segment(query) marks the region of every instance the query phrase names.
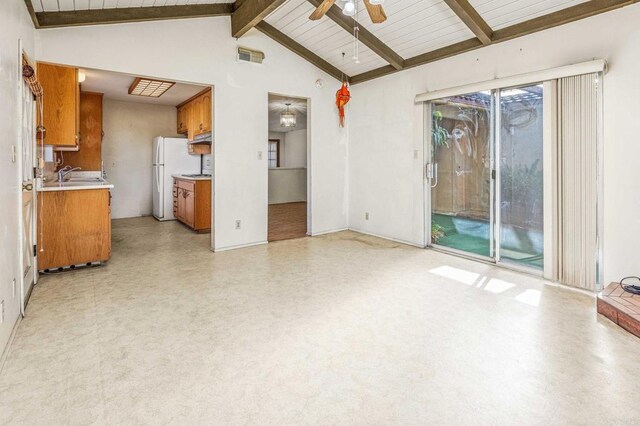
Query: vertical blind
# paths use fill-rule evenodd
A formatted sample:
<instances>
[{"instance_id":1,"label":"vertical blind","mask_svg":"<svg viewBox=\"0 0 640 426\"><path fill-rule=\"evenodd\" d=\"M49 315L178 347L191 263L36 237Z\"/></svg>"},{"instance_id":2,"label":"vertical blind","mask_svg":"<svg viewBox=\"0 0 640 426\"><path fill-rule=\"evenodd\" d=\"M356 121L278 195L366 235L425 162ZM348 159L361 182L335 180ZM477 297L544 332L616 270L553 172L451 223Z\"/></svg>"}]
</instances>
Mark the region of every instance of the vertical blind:
<instances>
[{"instance_id":1,"label":"vertical blind","mask_svg":"<svg viewBox=\"0 0 640 426\"><path fill-rule=\"evenodd\" d=\"M556 262L557 280L561 283L594 291L598 289L598 219L597 214L598 176L599 91L599 72L557 79L557 137L555 165L556 169L556 222L557 226L556 251Z\"/></svg>"}]
</instances>

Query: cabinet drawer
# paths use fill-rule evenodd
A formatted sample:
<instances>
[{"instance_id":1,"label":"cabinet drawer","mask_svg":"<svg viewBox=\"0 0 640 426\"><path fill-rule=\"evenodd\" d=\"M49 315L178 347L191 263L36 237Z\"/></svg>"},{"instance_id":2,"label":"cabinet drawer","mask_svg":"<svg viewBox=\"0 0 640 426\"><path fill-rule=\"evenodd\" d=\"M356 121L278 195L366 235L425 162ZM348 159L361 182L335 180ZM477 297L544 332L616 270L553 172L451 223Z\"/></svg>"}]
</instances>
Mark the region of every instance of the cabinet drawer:
<instances>
[{"instance_id":1,"label":"cabinet drawer","mask_svg":"<svg viewBox=\"0 0 640 426\"><path fill-rule=\"evenodd\" d=\"M194 191L195 189L195 181L182 180L178 180L178 188L184 189L190 191Z\"/></svg>"}]
</instances>

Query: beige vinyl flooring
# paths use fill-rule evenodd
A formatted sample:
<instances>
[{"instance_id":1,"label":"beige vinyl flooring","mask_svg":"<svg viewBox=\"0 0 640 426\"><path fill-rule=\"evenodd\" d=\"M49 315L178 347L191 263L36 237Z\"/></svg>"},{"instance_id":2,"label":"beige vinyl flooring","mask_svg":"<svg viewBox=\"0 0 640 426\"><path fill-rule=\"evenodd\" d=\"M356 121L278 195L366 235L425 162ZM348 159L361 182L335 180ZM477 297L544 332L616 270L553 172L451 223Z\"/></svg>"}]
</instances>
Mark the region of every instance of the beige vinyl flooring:
<instances>
[{"instance_id":1,"label":"beige vinyl flooring","mask_svg":"<svg viewBox=\"0 0 640 426\"><path fill-rule=\"evenodd\" d=\"M538 424L638 424L640 420L640 341L596 314L594 297L543 283L536 278L428 250L424 250L350 232L285 241L215 254L208 251L209 235L198 235L175 223L158 223L150 217L113 221L113 259L104 267L46 276L37 284L0 376L0 424L86 424L354 425L494 424L513 425Z\"/></svg>"}]
</instances>

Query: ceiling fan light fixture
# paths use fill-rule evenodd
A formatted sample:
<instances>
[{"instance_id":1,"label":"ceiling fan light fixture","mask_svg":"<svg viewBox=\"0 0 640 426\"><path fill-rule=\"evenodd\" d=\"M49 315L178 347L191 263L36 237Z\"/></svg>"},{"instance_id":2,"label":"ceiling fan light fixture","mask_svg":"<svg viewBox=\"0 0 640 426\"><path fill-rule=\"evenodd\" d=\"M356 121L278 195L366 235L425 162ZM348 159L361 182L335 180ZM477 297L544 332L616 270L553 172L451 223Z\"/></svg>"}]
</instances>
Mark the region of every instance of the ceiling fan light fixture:
<instances>
[{"instance_id":1,"label":"ceiling fan light fixture","mask_svg":"<svg viewBox=\"0 0 640 426\"><path fill-rule=\"evenodd\" d=\"M346 2L343 8L343 13L348 16L354 16L355 14L355 5L353 1L349 1L347 2Z\"/></svg>"}]
</instances>

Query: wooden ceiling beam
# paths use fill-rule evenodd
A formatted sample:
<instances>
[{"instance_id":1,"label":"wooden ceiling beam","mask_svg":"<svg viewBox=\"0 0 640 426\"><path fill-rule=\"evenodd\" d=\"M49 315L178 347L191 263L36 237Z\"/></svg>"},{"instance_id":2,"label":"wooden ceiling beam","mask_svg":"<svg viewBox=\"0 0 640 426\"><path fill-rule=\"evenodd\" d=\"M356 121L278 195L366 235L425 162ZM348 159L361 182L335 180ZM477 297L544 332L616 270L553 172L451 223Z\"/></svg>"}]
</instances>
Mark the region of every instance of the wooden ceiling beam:
<instances>
[{"instance_id":1,"label":"wooden ceiling beam","mask_svg":"<svg viewBox=\"0 0 640 426\"><path fill-rule=\"evenodd\" d=\"M40 28L48 28L105 24L148 21L161 20L232 15L234 5L230 3L220 3L218 4L202 4L171 6L122 8L97 9L54 12L39 12L35 13Z\"/></svg>"},{"instance_id":2,"label":"wooden ceiling beam","mask_svg":"<svg viewBox=\"0 0 640 426\"><path fill-rule=\"evenodd\" d=\"M493 32L492 43L497 43L524 36L600 14L639 2L640 0L591 0L586 2L501 29ZM474 38L404 60L404 68L407 69L478 49L485 46L479 39ZM350 80L351 84L355 84L381 77L399 71L386 66L352 76Z\"/></svg>"},{"instance_id":3,"label":"wooden ceiling beam","mask_svg":"<svg viewBox=\"0 0 640 426\"><path fill-rule=\"evenodd\" d=\"M478 38L484 45L491 44L493 33L492 29L467 0L444 0L445 2L453 11Z\"/></svg>"},{"instance_id":4,"label":"wooden ceiling beam","mask_svg":"<svg viewBox=\"0 0 640 426\"><path fill-rule=\"evenodd\" d=\"M31 0L24 0L28 11L33 23L35 29L41 28L40 27L40 26Z\"/></svg>"},{"instance_id":5,"label":"wooden ceiling beam","mask_svg":"<svg viewBox=\"0 0 640 426\"><path fill-rule=\"evenodd\" d=\"M325 72L331 75L338 80L342 81L343 75L348 81L349 77L336 67L331 64L283 33L272 26L265 21L262 21L256 25L256 29L257 29L269 37L303 58Z\"/></svg>"},{"instance_id":6,"label":"wooden ceiling beam","mask_svg":"<svg viewBox=\"0 0 640 426\"><path fill-rule=\"evenodd\" d=\"M390 64L397 70L404 68L404 59L375 36L351 17L343 14L340 7L334 5L327 11L326 16L350 33L353 33L354 26L358 24L359 30L359 40L366 46ZM322 0L307 0L317 8L322 2Z\"/></svg>"},{"instance_id":7,"label":"wooden ceiling beam","mask_svg":"<svg viewBox=\"0 0 640 426\"><path fill-rule=\"evenodd\" d=\"M239 7L235 7L235 11L231 15L232 36L238 38L255 26L287 0L242 0Z\"/></svg>"}]
</instances>

